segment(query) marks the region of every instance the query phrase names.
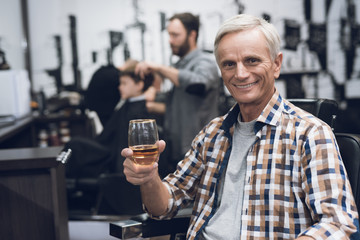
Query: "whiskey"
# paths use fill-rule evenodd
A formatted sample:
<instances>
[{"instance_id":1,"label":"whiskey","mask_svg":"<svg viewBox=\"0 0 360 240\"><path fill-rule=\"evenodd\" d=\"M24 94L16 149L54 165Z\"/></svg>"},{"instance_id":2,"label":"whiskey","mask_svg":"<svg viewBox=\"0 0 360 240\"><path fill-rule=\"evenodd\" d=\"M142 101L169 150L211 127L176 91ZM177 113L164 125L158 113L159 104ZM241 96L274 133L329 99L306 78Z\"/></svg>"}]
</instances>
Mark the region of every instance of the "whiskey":
<instances>
[{"instance_id":1,"label":"whiskey","mask_svg":"<svg viewBox=\"0 0 360 240\"><path fill-rule=\"evenodd\" d=\"M158 147L157 145L138 145L136 146L130 146L133 152L133 154L132 158L136 164L141 165L150 165L156 161L158 157L159 154Z\"/></svg>"}]
</instances>

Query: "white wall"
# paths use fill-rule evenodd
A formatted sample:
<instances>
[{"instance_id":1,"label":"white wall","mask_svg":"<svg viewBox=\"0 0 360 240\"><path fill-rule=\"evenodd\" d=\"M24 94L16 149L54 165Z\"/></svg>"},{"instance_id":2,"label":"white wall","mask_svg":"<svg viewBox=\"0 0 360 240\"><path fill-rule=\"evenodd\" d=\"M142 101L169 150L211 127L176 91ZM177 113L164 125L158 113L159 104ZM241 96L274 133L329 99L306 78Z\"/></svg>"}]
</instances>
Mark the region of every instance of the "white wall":
<instances>
[{"instance_id":1,"label":"white wall","mask_svg":"<svg viewBox=\"0 0 360 240\"><path fill-rule=\"evenodd\" d=\"M30 35L32 54L33 75L34 89L38 90L44 86L48 96L55 92L52 78L47 75L43 70L57 68L57 63L53 37L56 33L62 36L64 65L63 70L63 82L70 85L73 81L71 65L71 52L68 15L73 14L77 19L77 39L78 45L79 67L82 73L82 86L86 87L94 71L103 64L106 64L106 49L110 45L108 31L123 31L129 43L132 58L142 60L140 30L125 28L136 21L135 10L132 0L50 0L29 0ZM212 50L212 44L216 30L221 22L226 18L236 13L235 6L232 0L221 1L213 0L200 0L196 1L188 0L138 0L139 11L137 16L139 21L146 23L145 44L145 59L166 63L169 63L170 52L167 41L166 31L160 33L160 12L164 12L168 18L176 12L190 11L200 15L202 21L201 32L199 40L200 47ZM121 65L124 60L122 44L114 52L114 65ZM91 54L95 50L98 54L98 63L92 63Z\"/></svg>"},{"instance_id":2,"label":"white wall","mask_svg":"<svg viewBox=\"0 0 360 240\"><path fill-rule=\"evenodd\" d=\"M238 13L238 1L245 6L244 12L260 16L264 13L271 14L272 21L283 37L284 19L291 19L301 24L301 43L296 51L283 50L284 54L283 72L319 70L320 66L316 54L309 51L305 42L307 38L307 25L304 19L303 0L244 0L240 1L226 0L137 0L138 12L134 11L134 0L28 0L31 49L33 73L32 78L34 91L44 88L48 96L55 93L54 79L45 73L45 69L53 69L57 67L54 35L62 36L63 52L63 80L65 84L72 84L73 80L70 38L69 15L75 15L77 19L77 39L79 63L79 68L82 74L82 87L86 88L92 75L101 65L106 64L106 48L110 46L109 31L123 31L129 43L132 58L142 60L140 31L134 29L130 30L125 27L135 22L136 18L146 24L145 43L145 59L165 63L169 63L170 52L167 41L166 31L160 33L160 12L164 12L168 17L177 12L189 11L200 15L201 23L199 42L200 48L211 50L215 34L221 22ZM9 62L16 68L23 68L24 64L22 60L21 34L18 5L20 0L0 0L0 6L7 6L0 8L0 20L4 18L11 19L10 24L6 21L0 21L0 36L4 38L2 45L6 50ZM325 0L312 0L312 6L314 10L312 16L313 21L321 23L325 22ZM114 50L114 65L120 65L124 62L123 49L123 44ZM344 69L343 62L331 68L340 70L335 73L341 78L345 73L340 69ZM357 21L360 22L360 0L354 0L357 7ZM94 51L98 53L98 61L93 64L91 55ZM331 59L339 59L340 53L334 55ZM12 31L12 37L8 36L7 31ZM329 33L330 37L337 34Z\"/></svg>"},{"instance_id":3,"label":"white wall","mask_svg":"<svg viewBox=\"0 0 360 240\"><path fill-rule=\"evenodd\" d=\"M6 59L10 66L15 69L25 69L24 52L24 47L26 47L26 43L24 40L22 29L20 0L0 0L0 47L6 54Z\"/></svg>"}]
</instances>

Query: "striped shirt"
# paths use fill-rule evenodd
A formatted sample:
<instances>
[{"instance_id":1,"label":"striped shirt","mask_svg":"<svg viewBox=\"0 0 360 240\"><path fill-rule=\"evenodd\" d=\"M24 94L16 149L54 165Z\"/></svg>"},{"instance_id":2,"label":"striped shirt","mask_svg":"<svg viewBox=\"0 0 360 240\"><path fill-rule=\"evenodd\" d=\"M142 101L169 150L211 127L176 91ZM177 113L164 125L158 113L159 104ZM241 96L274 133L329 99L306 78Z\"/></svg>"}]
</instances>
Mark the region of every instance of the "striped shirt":
<instances>
[{"instance_id":1,"label":"striped shirt","mask_svg":"<svg viewBox=\"0 0 360 240\"><path fill-rule=\"evenodd\" d=\"M333 132L328 125L312 115L298 108L280 96L277 90L257 120L254 129L256 140L248 152L243 205L242 210L241 239L294 239L301 235L307 235L319 239L346 239L357 234L358 215L351 189ZM172 194L173 198L166 215L159 218L168 218L174 216L180 208L184 207L193 202L194 206L187 235L187 239L197 239L199 234L209 221L216 211L218 196L216 189L228 162L232 147L232 136L239 111L239 106L235 105L226 115L213 120L197 135L183 161L179 162L176 172L167 176L164 180L164 184L168 187Z\"/></svg>"}]
</instances>

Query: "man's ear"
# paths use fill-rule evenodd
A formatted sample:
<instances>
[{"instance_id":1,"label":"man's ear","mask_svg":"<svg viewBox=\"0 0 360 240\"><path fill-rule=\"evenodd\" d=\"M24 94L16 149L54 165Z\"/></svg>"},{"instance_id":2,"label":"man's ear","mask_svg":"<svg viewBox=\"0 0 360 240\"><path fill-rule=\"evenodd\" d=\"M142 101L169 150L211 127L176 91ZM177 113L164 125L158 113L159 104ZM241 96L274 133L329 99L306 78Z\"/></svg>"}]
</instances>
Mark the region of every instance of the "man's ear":
<instances>
[{"instance_id":1,"label":"man's ear","mask_svg":"<svg viewBox=\"0 0 360 240\"><path fill-rule=\"evenodd\" d=\"M189 37L194 41L194 44L196 42L197 32L195 30L191 30L189 33Z\"/></svg>"},{"instance_id":2,"label":"man's ear","mask_svg":"<svg viewBox=\"0 0 360 240\"><path fill-rule=\"evenodd\" d=\"M144 83L145 85L144 81L138 81L140 82L136 83L136 85L141 92L144 92L143 87L144 89Z\"/></svg>"},{"instance_id":3,"label":"man's ear","mask_svg":"<svg viewBox=\"0 0 360 240\"><path fill-rule=\"evenodd\" d=\"M283 57L282 51L281 53L280 51L275 59L274 64L274 78L277 79L280 75L280 73Z\"/></svg>"}]
</instances>

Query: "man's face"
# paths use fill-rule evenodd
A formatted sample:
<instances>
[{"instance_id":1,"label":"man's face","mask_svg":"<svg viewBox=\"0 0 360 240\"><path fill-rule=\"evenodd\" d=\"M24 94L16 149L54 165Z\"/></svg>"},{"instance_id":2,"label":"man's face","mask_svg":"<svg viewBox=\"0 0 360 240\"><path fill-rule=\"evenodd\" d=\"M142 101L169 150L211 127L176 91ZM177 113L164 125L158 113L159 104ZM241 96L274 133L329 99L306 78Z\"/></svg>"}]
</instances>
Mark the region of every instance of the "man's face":
<instances>
[{"instance_id":1,"label":"man's face","mask_svg":"<svg viewBox=\"0 0 360 240\"><path fill-rule=\"evenodd\" d=\"M170 22L167 28L169 35L169 41L171 49L173 54L178 56L181 57L185 56L189 51L190 49L188 34L185 28L179 19L175 19L171 21Z\"/></svg>"},{"instance_id":2,"label":"man's face","mask_svg":"<svg viewBox=\"0 0 360 240\"><path fill-rule=\"evenodd\" d=\"M218 46L218 56L217 60L222 76L225 85L233 97L240 105L263 106L267 104L274 92L274 81L279 76L280 72L282 58L282 54L280 52L274 62L271 58L264 35L258 29L250 29L225 35L221 40Z\"/></svg>"}]
</instances>

